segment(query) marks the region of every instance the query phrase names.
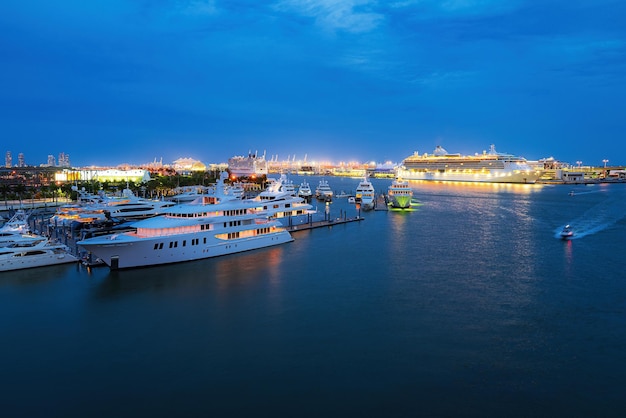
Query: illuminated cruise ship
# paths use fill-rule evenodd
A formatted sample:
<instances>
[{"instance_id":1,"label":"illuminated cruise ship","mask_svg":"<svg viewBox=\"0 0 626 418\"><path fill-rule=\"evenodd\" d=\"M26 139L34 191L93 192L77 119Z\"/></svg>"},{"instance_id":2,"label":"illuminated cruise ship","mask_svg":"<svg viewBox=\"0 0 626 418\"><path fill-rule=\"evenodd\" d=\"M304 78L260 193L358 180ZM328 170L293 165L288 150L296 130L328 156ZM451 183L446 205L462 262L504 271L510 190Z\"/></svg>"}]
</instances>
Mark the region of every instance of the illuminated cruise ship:
<instances>
[{"instance_id":1,"label":"illuminated cruise ship","mask_svg":"<svg viewBox=\"0 0 626 418\"><path fill-rule=\"evenodd\" d=\"M234 156L228 160L228 170L233 178L244 177L252 177L266 175L268 174L268 163L265 158L265 155L258 156L257 153L249 153L248 156Z\"/></svg>"},{"instance_id":2,"label":"illuminated cruise ship","mask_svg":"<svg viewBox=\"0 0 626 418\"><path fill-rule=\"evenodd\" d=\"M396 176L404 179L413 180L482 182L511 183L534 183L541 176L542 172L530 166L524 158L507 154L497 153L494 145L491 145L489 153L485 151L481 154L463 156L459 154L449 154L442 146L437 146L433 153L420 155L416 153L406 158L397 169Z\"/></svg>"}]
</instances>

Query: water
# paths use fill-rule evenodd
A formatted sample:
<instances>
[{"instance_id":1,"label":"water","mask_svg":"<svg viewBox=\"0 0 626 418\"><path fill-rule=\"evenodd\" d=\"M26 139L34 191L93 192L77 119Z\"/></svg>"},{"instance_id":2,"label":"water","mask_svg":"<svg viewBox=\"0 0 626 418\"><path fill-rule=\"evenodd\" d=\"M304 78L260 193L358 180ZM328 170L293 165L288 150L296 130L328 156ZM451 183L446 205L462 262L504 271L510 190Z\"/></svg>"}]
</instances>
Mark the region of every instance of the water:
<instances>
[{"instance_id":1,"label":"water","mask_svg":"<svg viewBox=\"0 0 626 418\"><path fill-rule=\"evenodd\" d=\"M220 258L182 264L116 272L71 265L4 273L0 276L1 388L0 406L4 416L115 417L136 416L377 416L385 417L622 416L625 409L626 291L623 254L626 243L626 185L562 186L441 184L411 183L420 205L411 211L363 212L364 221L294 233L295 241L287 245ZM331 216L357 214L354 206L338 198L330 205ZM335 191L354 191L359 179L327 178ZM558 239L558 232L569 222L577 235L570 242ZM373 179L377 192L384 191L391 180ZM314 188L319 178L307 178Z\"/></svg>"}]
</instances>

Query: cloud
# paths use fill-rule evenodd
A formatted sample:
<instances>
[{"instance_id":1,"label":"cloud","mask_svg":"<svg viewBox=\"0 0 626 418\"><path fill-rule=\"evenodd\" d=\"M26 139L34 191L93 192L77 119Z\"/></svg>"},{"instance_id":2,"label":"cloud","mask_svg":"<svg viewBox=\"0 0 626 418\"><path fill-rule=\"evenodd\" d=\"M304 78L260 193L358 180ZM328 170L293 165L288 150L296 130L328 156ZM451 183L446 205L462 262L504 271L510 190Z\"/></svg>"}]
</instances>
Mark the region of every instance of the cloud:
<instances>
[{"instance_id":1,"label":"cloud","mask_svg":"<svg viewBox=\"0 0 626 418\"><path fill-rule=\"evenodd\" d=\"M350 33L362 33L371 31L377 28L384 20L384 14L371 11L376 2L369 0L283 0L276 4L275 9L282 12L294 12L306 17L314 19L317 25L330 32L343 31Z\"/></svg>"},{"instance_id":2,"label":"cloud","mask_svg":"<svg viewBox=\"0 0 626 418\"><path fill-rule=\"evenodd\" d=\"M218 13L215 0L193 0L188 2L180 4L179 9L182 14L193 15L201 16L214 15Z\"/></svg>"}]
</instances>

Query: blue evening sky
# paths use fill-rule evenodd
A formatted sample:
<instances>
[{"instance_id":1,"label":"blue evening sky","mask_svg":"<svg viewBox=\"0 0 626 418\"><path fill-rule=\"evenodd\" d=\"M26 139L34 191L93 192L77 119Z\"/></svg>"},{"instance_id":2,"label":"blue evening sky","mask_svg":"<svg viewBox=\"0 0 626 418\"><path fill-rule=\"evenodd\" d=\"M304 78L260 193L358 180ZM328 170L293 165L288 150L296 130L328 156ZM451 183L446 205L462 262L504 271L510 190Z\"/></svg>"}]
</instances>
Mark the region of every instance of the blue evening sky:
<instances>
[{"instance_id":1,"label":"blue evening sky","mask_svg":"<svg viewBox=\"0 0 626 418\"><path fill-rule=\"evenodd\" d=\"M113 165L192 157L205 163L224 162L230 157L256 151L283 160L289 157L312 160L398 162L415 151L430 152L439 144L449 151L474 154L495 145L498 151L520 155L532 160L548 157L584 165L626 164L626 2L620 0L212 0L6 0L0 13L0 122L3 152L24 153L28 164L44 164L49 154L69 153L72 165Z\"/></svg>"}]
</instances>

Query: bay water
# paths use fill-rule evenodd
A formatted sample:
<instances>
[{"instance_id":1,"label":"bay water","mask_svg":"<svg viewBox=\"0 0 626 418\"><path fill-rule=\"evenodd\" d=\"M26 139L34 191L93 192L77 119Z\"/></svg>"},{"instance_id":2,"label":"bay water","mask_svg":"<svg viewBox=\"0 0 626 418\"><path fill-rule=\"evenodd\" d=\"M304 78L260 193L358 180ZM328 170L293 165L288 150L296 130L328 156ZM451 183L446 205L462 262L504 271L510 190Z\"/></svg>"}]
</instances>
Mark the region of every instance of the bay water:
<instances>
[{"instance_id":1,"label":"bay water","mask_svg":"<svg viewBox=\"0 0 626 418\"><path fill-rule=\"evenodd\" d=\"M123 271L67 265L0 273L0 410L5 417L246 416L437 417L622 416L626 410L626 261L626 184L565 185L525 185L411 182L415 203L411 210L357 212L356 206L339 197L329 205L330 217L362 215L362 221L293 233L294 243L214 259ZM326 177L334 191L353 192L360 179ZM576 236L564 242L558 235L564 224L571 224ZM392 179L372 179L378 194L385 192ZM313 188L322 177L306 177ZM304 178L289 176L297 185Z\"/></svg>"}]
</instances>

